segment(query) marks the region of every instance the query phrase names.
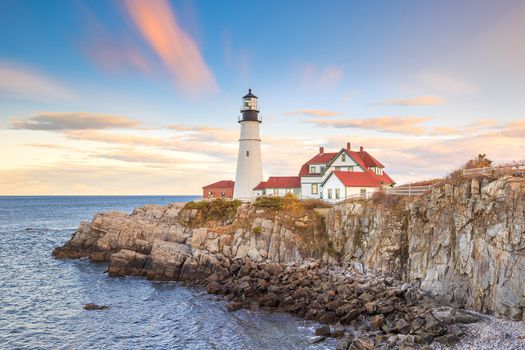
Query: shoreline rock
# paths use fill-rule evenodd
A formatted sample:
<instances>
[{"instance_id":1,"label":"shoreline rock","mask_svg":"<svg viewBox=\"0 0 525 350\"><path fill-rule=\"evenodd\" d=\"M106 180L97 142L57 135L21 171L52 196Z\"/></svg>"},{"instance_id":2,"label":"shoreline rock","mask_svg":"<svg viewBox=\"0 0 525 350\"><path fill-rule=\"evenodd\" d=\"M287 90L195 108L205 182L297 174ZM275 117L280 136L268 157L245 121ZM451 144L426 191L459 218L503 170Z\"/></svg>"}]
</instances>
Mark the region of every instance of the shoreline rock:
<instances>
[{"instance_id":1,"label":"shoreline rock","mask_svg":"<svg viewBox=\"0 0 525 350\"><path fill-rule=\"evenodd\" d=\"M94 261L107 261L109 276L140 276L155 280L175 280L202 286L211 294L222 295L228 302L229 311L255 307L283 311L328 325L338 325L339 349L366 349L380 346L389 347L404 346L423 347L435 341L450 345L462 337L464 324L478 321L478 317L462 310L466 307L515 319L523 319L525 259L518 252L525 247L525 200L523 179L506 177L492 181L474 181L437 188L427 196L408 201L347 203L328 209L325 218L309 209L278 211L247 204L240 205L232 217L222 221L208 220L199 209L188 209L181 202L165 206L151 205L135 209L131 215L115 212L97 214L91 223L83 221L69 242L53 251L56 258L88 258ZM457 307L441 308L440 303L451 304Z\"/></svg>"}]
</instances>

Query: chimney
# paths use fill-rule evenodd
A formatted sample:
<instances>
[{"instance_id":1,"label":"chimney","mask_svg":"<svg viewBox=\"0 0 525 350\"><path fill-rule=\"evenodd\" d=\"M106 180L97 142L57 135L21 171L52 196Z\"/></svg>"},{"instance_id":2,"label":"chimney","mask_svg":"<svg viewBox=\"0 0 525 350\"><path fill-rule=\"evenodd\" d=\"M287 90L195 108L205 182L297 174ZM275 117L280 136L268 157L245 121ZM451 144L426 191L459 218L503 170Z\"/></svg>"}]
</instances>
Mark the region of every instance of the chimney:
<instances>
[{"instance_id":1,"label":"chimney","mask_svg":"<svg viewBox=\"0 0 525 350\"><path fill-rule=\"evenodd\" d=\"M351 149L351 143L349 142L347 142L347 147L346 148L349 152Z\"/></svg>"},{"instance_id":2,"label":"chimney","mask_svg":"<svg viewBox=\"0 0 525 350\"><path fill-rule=\"evenodd\" d=\"M363 146L360 146L360 152L363 152L363 148L364 150Z\"/></svg>"},{"instance_id":3,"label":"chimney","mask_svg":"<svg viewBox=\"0 0 525 350\"><path fill-rule=\"evenodd\" d=\"M322 154L324 153L324 147L320 147L319 149L319 153Z\"/></svg>"}]
</instances>

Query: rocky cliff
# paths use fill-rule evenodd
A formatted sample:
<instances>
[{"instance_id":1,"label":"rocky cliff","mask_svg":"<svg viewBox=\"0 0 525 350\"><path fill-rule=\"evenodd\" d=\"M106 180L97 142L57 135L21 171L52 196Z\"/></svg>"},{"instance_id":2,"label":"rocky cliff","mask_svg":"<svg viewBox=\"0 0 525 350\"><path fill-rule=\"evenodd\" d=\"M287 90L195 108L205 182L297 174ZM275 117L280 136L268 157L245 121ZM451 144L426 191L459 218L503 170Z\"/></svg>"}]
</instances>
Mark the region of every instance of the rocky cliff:
<instances>
[{"instance_id":1,"label":"rocky cliff","mask_svg":"<svg viewBox=\"0 0 525 350\"><path fill-rule=\"evenodd\" d=\"M403 199L381 198L363 203L349 203L336 206L327 216L327 232L343 262L358 268L391 273L407 281L417 282L421 288L434 294L439 300L517 320L524 320L525 294L525 183L524 178L506 176L498 179L479 178L451 181L435 188L431 193L416 199Z\"/></svg>"},{"instance_id":2,"label":"rocky cliff","mask_svg":"<svg viewBox=\"0 0 525 350\"><path fill-rule=\"evenodd\" d=\"M321 202L282 198L262 198L251 204L229 201L201 202L163 206L151 205L135 209L131 215L114 212L97 214L92 222L83 222L70 241L52 253L59 258L88 257L94 261L109 261L108 273L113 276L132 275L161 280L177 280L204 285L209 292L223 294L231 301L230 308L255 306L277 308L326 323L348 324L367 336L345 338L342 348L368 348L379 345L400 346L402 342L425 344L437 340L449 343L462 333L455 322L471 322L476 318L453 309L446 316L437 308L436 301L519 320L524 319L525 287L525 179L507 176L497 179L482 178L449 180L423 196L408 198L379 195L370 200L345 203L319 210Z\"/></svg>"}]
</instances>

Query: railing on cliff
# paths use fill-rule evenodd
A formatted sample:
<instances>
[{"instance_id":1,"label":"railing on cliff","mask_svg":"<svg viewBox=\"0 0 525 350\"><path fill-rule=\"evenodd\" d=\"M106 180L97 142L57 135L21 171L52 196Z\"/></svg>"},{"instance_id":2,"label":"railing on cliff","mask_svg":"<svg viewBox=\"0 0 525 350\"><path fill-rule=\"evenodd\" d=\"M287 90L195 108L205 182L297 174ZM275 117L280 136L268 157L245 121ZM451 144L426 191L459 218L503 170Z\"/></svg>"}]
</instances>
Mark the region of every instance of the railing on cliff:
<instances>
[{"instance_id":1,"label":"railing on cliff","mask_svg":"<svg viewBox=\"0 0 525 350\"><path fill-rule=\"evenodd\" d=\"M525 161L521 161L513 164L509 164L491 167L474 168L468 169L463 169L463 175L466 176L489 175L493 175L499 173L507 173L519 171L525 171Z\"/></svg>"},{"instance_id":2,"label":"railing on cliff","mask_svg":"<svg viewBox=\"0 0 525 350\"><path fill-rule=\"evenodd\" d=\"M440 183L429 185L404 185L390 188L385 190L385 193L391 195L413 196L417 196L425 194L430 191Z\"/></svg>"}]
</instances>

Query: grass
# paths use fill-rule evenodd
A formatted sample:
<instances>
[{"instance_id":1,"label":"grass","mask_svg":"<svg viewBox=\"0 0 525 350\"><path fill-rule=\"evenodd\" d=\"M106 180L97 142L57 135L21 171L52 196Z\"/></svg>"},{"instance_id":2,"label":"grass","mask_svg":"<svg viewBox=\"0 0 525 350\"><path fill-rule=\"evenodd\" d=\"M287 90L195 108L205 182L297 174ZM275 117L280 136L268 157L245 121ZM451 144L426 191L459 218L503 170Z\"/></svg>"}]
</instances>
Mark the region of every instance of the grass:
<instances>
[{"instance_id":1,"label":"grass","mask_svg":"<svg viewBox=\"0 0 525 350\"><path fill-rule=\"evenodd\" d=\"M199 224L211 221L225 222L234 218L238 208L241 204L241 201L237 200L215 199L211 201L193 201L189 202L184 206L183 210L198 210L198 213L195 218L190 224Z\"/></svg>"}]
</instances>

